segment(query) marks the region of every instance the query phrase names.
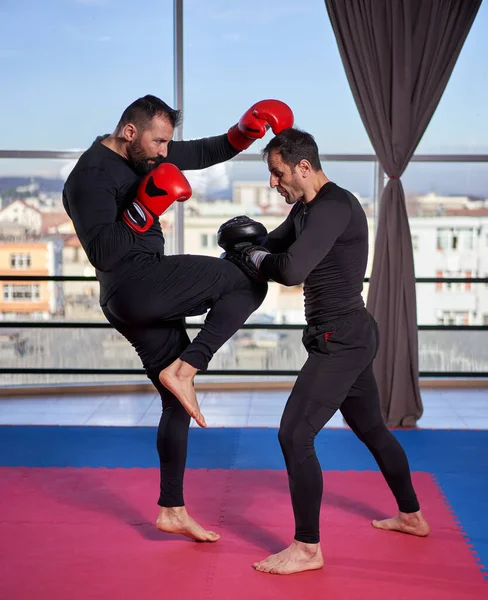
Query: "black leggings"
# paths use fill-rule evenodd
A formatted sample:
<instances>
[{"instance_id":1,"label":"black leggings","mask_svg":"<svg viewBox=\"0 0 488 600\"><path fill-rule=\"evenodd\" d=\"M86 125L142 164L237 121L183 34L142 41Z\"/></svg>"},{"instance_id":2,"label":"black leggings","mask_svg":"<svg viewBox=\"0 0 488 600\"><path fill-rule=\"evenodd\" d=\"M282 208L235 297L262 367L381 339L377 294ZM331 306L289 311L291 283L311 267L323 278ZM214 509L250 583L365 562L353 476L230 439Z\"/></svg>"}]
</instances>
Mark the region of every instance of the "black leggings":
<instances>
[{"instance_id":1,"label":"black leggings","mask_svg":"<svg viewBox=\"0 0 488 600\"><path fill-rule=\"evenodd\" d=\"M319 519L323 487L322 470L316 455L314 445L315 436L339 409L350 428L372 453L396 500L400 511L408 513L419 511L419 505L412 483L408 461L402 446L385 425L381 413L378 392L372 365L378 347L378 330L375 320L364 308L345 317L316 326L309 326L304 330L303 342L309 354L307 361L301 370L285 408L281 423L278 437L285 459L295 520L295 540L307 543L316 543L320 542Z\"/></svg>"},{"instance_id":2,"label":"black leggings","mask_svg":"<svg viewBox=\"0 0 488 600\"><path fill-rule=\"evenodd\" d=\"M133 345L141 359L147 375L161 395L163 410L158 429L157 446L160 460L161 478L160 494L158 502L159 506L183 506L183 479L186 462L188 434L190 417L175 396L160 384L159 375L160 371L179 357L199 370L205 370L214 354L244 323L247 319L262 303L267 293L267 284L253 282L235 265L226 260L204 256L178 255L157 258L149 275L142 279L124 281L102 309L108 321ZM185 328L183 317L206 313L210 309L199 333L191 343Z\"/></svg>"}]
</instances>

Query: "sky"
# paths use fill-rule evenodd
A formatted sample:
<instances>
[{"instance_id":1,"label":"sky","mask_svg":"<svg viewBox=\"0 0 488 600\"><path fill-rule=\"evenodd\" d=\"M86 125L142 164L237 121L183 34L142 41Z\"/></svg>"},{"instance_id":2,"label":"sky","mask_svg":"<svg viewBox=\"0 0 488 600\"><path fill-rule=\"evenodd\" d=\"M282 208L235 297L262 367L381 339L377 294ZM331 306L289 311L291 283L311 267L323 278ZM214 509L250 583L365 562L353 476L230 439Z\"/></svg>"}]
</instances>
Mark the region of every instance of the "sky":
<instances>
[{"instance_id":1,"label":"sky","mask_svg":"<svg viewBox=\"0 0 488 600\"><path fill-rule=\"evenodd\" d=\"M151 92L173 105L173 0L147 0L142 4L131 0L0 0L0 113L3 117L0 139L0 149L62 150L86 148L98 134L112 132L124 108L138 96ZM184 139L223 134L251 104L262 98L277 98L288 103L294 110L297 125L315 135L322 153L373 153L352 97L323 0L184 0ZM416 153L488 153L488 1L484 0L435 114ZM453 165L455 166L417 165L410 167L405 180L418 190L488 195L488 165ZM338 183L366 194L374 179L373 166L331 164ZM67 172L62 162L0 160L0 174ZM265 165L258 164L236 169L246 177L267 177ZM257 153L262 145L254 144L251 150Z\"/></svg>"}]
</instances>

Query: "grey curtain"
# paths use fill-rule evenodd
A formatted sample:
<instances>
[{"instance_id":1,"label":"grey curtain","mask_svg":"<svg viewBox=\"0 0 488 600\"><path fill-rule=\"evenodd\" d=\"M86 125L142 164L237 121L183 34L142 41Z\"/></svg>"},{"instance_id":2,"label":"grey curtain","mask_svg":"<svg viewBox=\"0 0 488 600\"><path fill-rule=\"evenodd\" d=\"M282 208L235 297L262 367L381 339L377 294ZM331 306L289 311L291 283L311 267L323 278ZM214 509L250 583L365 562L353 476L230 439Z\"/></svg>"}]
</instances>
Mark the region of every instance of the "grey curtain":
<instances>
[{"instance_id":1,"label":"grey curtain","mask_svg":"<svg viewBox=\"0 0 488 600\"><path fill-rule=\"evenodd\" d=\"M389 178L381 199L372 273L368 298L368 308L379 324L381 342L374 369L378 381L383 415L388 426L414 427L423 412L418 379L418 345L415 282L412 246L403 188L400 179L440 100L482 0L325 0L326 5L349 83L364 125L380 162Z\"/></svg>"}]
</instances>

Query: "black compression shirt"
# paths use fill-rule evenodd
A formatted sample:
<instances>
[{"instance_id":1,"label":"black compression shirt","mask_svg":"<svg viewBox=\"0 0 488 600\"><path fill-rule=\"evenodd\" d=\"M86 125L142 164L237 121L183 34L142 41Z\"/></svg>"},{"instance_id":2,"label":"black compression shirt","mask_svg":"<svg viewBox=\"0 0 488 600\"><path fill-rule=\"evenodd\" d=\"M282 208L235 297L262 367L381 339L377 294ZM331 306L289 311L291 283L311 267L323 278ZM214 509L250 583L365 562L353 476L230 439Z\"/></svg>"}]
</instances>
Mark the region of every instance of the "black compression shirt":
<instances>
[{"instance_id":1,"label":"black compression shirt","mask_svg":"<svg viewBox=\"0 0 488 600\"><path fill-rule=\"evenodd\" d=\"M81 157L67 179L63 192L63 204L74 225L75 230L91 264L95 267L97 276L101 286L101 303L105 303L125 277L142 278L149 263L146 257L164 254L164 239L159 220L155 220L149 231L138 235L122 221L122 214L135 197L140 178L132 168L130 162L101 143L104 136L97 139ZM164 162L172 163L182 170L202 169L232 158L238 153L230 144L225 135L190 141L171 141L168 145L168 155Z\"/></svg>"},{"instance_id":2,"label":"black compression shirt","mask_svg":"<svg viewBox=\"0 0 488 600\"><path fill-rule=\"evenodd\" d=\"M366 215L356 196L329 181L321 189L315 198L307 204L297 202L282 225L268 235L266 246L272 254L265 257L261 264L260 272L270 279L288 286L304 284L306 323L314 325L346 314L365 306L361 295L368 256L368 229Z\"/></svg>"}]
</instances>

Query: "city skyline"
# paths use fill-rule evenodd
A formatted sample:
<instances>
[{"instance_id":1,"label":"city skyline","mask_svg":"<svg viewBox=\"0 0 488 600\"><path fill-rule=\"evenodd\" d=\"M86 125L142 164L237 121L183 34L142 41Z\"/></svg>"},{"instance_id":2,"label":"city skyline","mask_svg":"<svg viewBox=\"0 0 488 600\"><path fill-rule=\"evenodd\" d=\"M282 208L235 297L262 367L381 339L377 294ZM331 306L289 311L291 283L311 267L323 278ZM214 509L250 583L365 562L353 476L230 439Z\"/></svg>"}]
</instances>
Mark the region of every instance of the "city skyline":
<instances>
[{"instance_id":1,"label":"city skyline","mask_svg":"<svg viewBox=\"0 0 488 600\"><path fill-rule=\"evenodd\" d=\"M433 192L443 195L466 195L488 199L488 163L427 163L411 162L401 179L406 195L413 193L418 194ZM266 164L261 161L247 162L233 160L202 171L185 171L194 191L199 191L203 188L211 196L230 189L233 181L268 181L269 175ZM77 160L0 159L0 179L20 177L27 181L32 178L56 179L63 183ZM375 182L375 170L373 162L325 162L322 166L330 179L354 193L373 198ZM11 165L5 174L1 171L3 162ZM0 198L3 191L0 187Z\"/></svg>"}]
</instances>

